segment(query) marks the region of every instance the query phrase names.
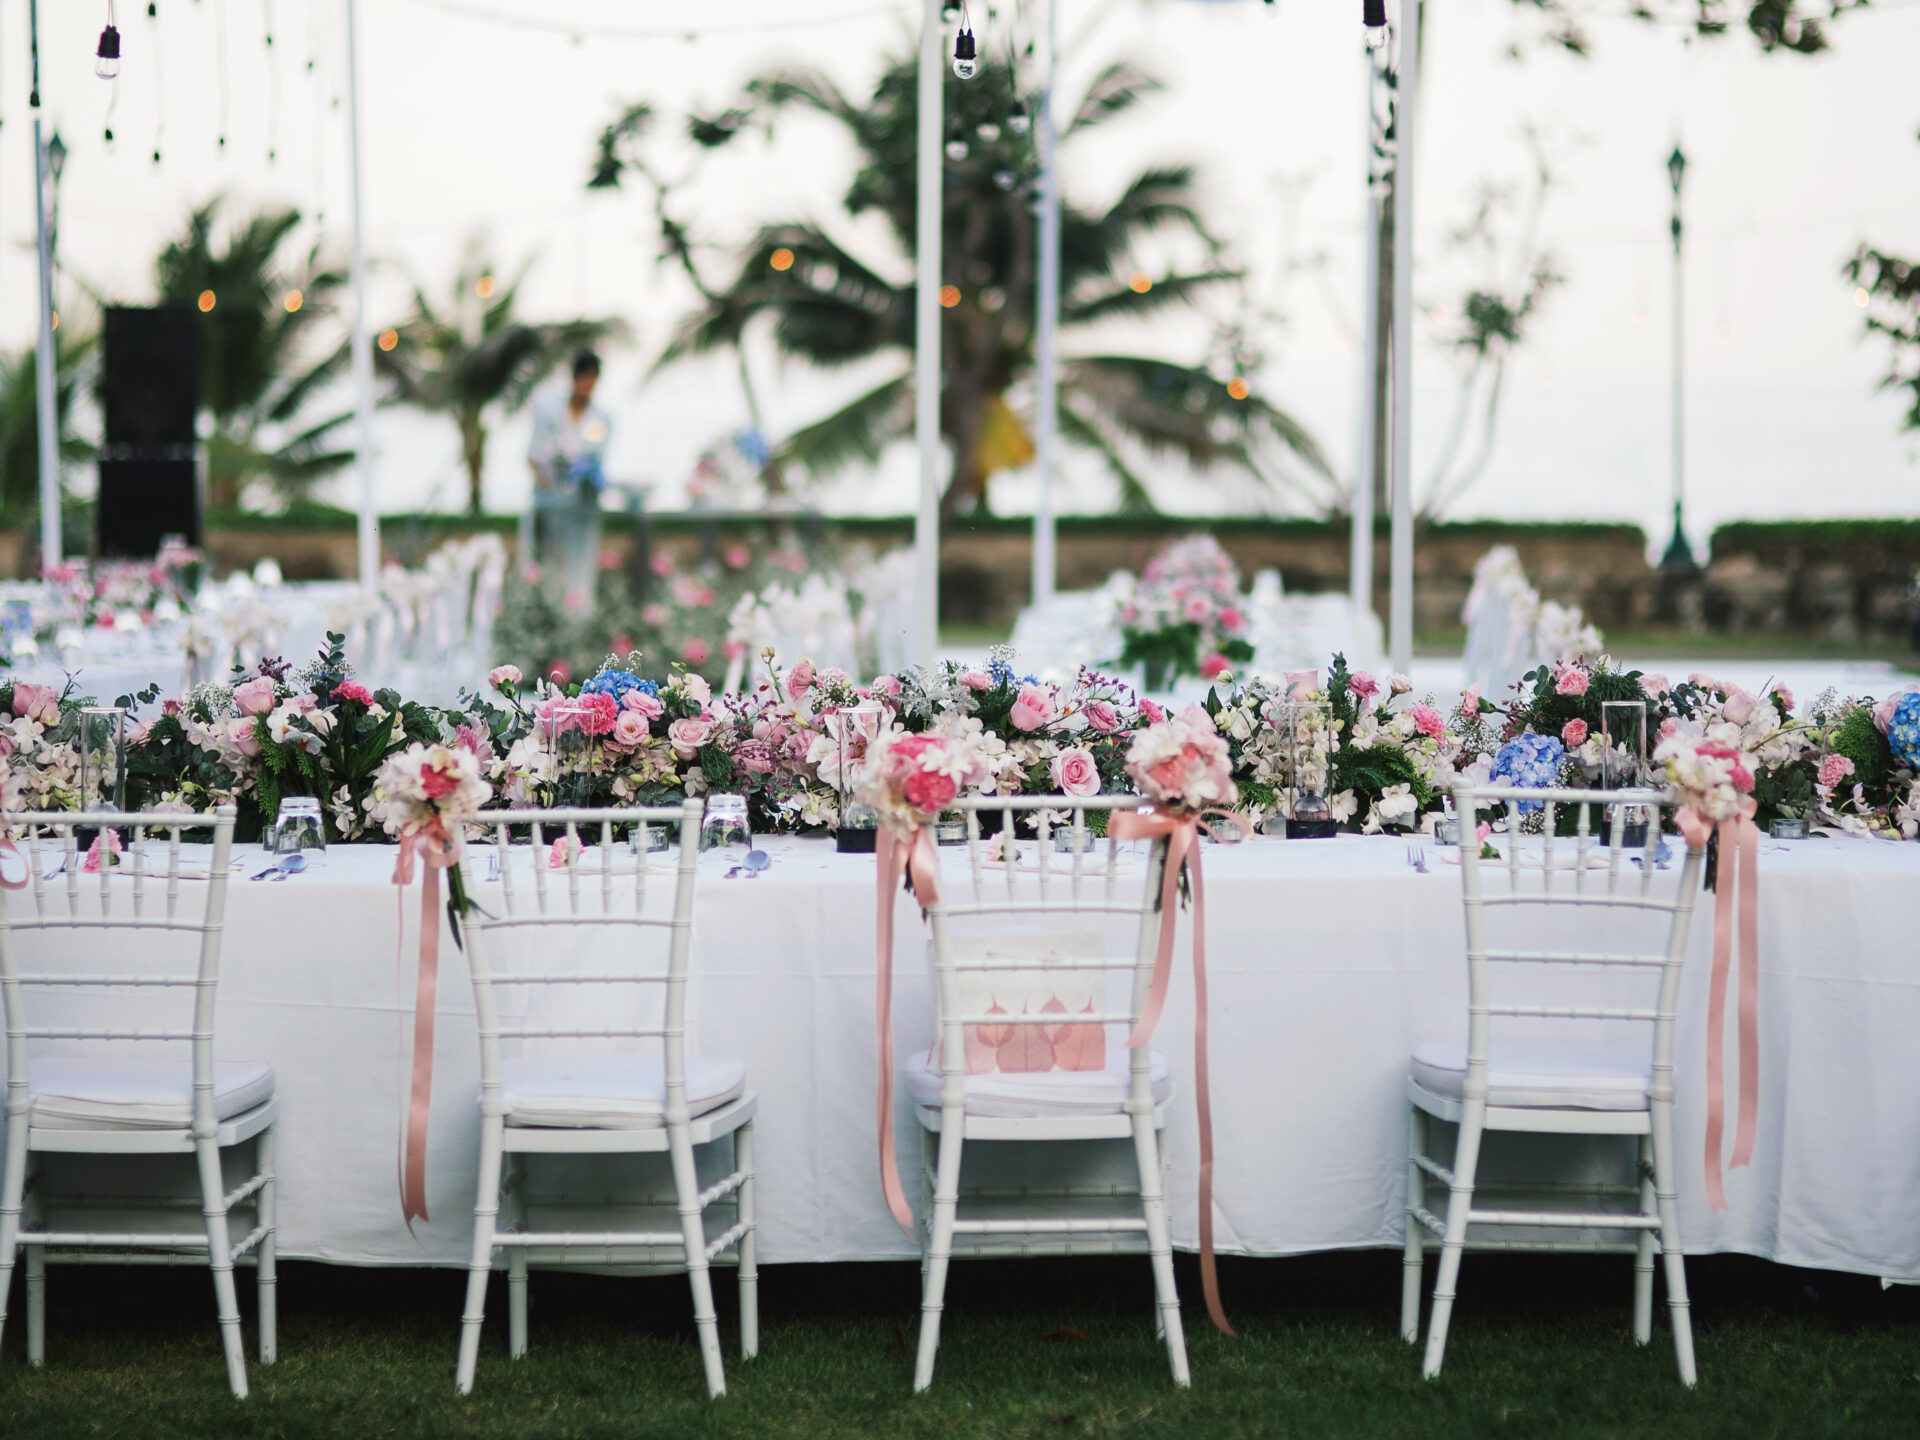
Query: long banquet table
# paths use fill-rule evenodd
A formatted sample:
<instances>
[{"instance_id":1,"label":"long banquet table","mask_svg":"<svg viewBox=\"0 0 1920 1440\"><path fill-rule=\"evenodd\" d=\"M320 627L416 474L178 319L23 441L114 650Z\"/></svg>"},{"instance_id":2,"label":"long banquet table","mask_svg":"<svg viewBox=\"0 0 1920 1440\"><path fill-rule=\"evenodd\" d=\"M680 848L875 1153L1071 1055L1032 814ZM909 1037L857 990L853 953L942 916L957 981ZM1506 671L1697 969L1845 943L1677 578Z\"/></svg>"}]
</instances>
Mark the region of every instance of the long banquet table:
<instances>
[{"instance_id":1,"label":"long banquet table","mask_svg":"<svg viewBox=\"0 0 1920 1440\"><path fill-rule=\"evenodd\" d=\"M1416 1042L1463 1035L1465 985L1459 871L1448 864L1415 874L1402 839L1344 837L1325 843L1263 841L1205 850L1220 1249L1258 1255L1400 1244L1403 1233L1406 1059ZM1729 1211L1710 1212L1702 1188L1703 1038L1712 897L1698 909L1679 1022L1677 1117L1682 1234L1691 1252L1739 1251L1793 1263L1920 1281L1920 846L1834 838L1761 848L1761 1105L1754 1165L1728 1173ZM336 846L323 867L285 882L231 884L218 1015L218 1053L232 1059L269 1059L278 1069L281 1254L343 1263L463 1264L469 1242L479 1121L471 994L460 952L443 936L429 1170L430 1222L403 1226L395 1186L397 1128L407 1060L419 887L400 900L390 882L392 849ZM763 841L774 866L754 881L722 879L714 856L703 860L694 932L691 1005L696 1050L745 1058L759 1098L760 1256L770 1262L894 1258L916 1253L885 1211L877 1178L874 1127L874 861L803 839ZM1172 996L1156 1042L1170 1054L1178 1087L1167 1131L1176 1244L1195 1244L1197 1156L1191 1086L1192 996L1184 915ZM896 914L896 1038L902 1054L931 1039L923 924L904 896ZM903 1098L897 1121L909 1195L915 1128Z\"/></svg>"}]
</instances>

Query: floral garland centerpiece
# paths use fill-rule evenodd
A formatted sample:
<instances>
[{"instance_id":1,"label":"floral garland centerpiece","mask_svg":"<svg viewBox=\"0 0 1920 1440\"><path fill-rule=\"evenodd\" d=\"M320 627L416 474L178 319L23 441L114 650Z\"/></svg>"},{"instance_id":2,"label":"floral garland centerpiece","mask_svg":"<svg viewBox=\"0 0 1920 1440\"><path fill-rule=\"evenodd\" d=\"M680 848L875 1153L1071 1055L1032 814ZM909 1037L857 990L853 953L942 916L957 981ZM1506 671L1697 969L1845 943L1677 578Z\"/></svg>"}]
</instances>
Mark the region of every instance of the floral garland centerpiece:
<instances>
[{"instance_id":1,"label":"floral garland centerpiece","mask_svg":"<svg viewBox=\"0 0 1920 1440\"><path fill-rule=\"evenodd\" d=\"M1115 666L1141 666L1148 691L1158 691L1182 677L1218 678L1238 662L1252 661L1255 651L1245 637L1246 615L1240 598L1238 569L1213 537L1198 533L1170 543L1149 562L1139 582L1116 594L1114 619L1122 645Z\"/></svg>"}]
</instances>

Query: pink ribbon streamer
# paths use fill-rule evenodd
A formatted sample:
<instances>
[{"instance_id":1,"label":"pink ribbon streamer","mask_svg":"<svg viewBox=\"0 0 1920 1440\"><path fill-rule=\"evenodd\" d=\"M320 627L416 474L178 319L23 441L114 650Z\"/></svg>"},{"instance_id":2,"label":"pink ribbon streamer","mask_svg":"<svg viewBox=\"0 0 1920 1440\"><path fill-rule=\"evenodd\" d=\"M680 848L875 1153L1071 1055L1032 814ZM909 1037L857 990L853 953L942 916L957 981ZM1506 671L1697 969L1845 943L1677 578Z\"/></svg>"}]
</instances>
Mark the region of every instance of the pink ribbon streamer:
<instances>
[{"instance_id":1,"label":"pink ribbon streamer","mask_svg":"<svg viewBox=\"0 0 1920 1440\"><path fill-rule=\"evenodd\" d=\"M904 875L908 879L923 910L937 901L937 860L930 831L922 825L903 837L883 826L876 838L877 879L876 938L876 1046L878 1054L877 1127L883 1193L894 1220L911 1235L914 1231L914 1220L899 1179L894 1132L894 1055L891 1014L894 900Z\"/></svg>"},{"instance_id":2,"label":"pink ribbon streamer","mask_svg":"<svg viewBox=\"0 0 1920 1440\"><path fill-rule=\"evenodd\" d=\"M32 878L32 866L10 837L0 836L0 854L12 856L20 861L22 868L22 874L18 880L7 879L3 868L0 868L0 887L9 890L17 890L25 888Z\"/></svg>"},{"instance_id":3,"label":"pink ribbon streamer","mask_svg":"<svg viewBox=\"0 0 1920 1440\"><path fill-rule=\"evenodd\" d=\"M410 1094L400 1171L400 1187L403 1217L410 1229L414 1219L429 1220L425 1197L427 1144L431 1093L440 929L439 872L455 864L459 854L458 836L450 837L439 820L402 833L392 883L400 889L400 943L404 940L404 888L412 882L416 856L423 866L422 906L415 1002Z\"/></svg>"},{"instance_id":4,"label":"pink ribbon streamer","mask_svg":"<svg viewBox=\"0 0 1920 1440\"><path fill-rule=\"evenodd\" d=\"M1711 1210L1729 1210L1722 1171L1726 1105L1724 1063L1727 992L1734 937L1736 892L1738 899L1739 965L1738 1027L1739 1111L1729 1169L1750 1165L1756 1137L1759 1083L1758 1046L1758 928L1757 829L1751 821L1756 804L1748 798L1743 813L1718 822L1719 848L1706 1046L1708 1108L1705 1135L1706 1190ZM1692 810L1682 810L1677 821L1690 846L1703 846L1714 829L1712 821Z\"/></svg>"},{"instance_id":5,"label":"pink ribbon streamer","mask_svg":"<svg viewBox=\"0 0 1920 1440\"><path fill-rule=\"evenodd\" d=\"M1168 838L1168 848L1163 877L1161 927L1147 1001L1128 1043L1130 1049L1148 1045L1163 1011L1169 982L1177 921L1179 880L1183 869L1191 868L1194 906L1192 951L1195 991L1195 1086L1200 1155L1198 1208L1201 1275L1205 1302L1210 1317L1221 1334L1236 1335L1225 1315L1219 1293L1213 1230L1213 1186L1214 1162L1208 1054L1208 996L1205 965L1204 891L1198 835L1200 829L1214 830L1199 814L1165 812L1117 811L1109 819L1109 833L1118 840ZM1216 812L1240 829L1243 838L1250 832L1242 817Z\"/></svg>"}]
</instances>

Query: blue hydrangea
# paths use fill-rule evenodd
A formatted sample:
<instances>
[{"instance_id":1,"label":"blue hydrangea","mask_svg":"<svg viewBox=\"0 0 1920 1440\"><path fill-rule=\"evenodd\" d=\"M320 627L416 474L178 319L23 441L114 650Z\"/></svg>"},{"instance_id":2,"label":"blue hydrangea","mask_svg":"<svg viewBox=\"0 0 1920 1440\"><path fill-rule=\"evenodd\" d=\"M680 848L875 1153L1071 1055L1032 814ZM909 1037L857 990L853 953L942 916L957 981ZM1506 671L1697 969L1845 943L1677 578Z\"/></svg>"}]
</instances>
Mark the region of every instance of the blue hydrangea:
<instances>
[{"instance_id":1,"label":"blue hydrangea","mask_svg":"<svg viewBox=\"0 0 1920 1440\"><path fill-rule=\"evenodd\" d=\"M1903 697L1895 707L1888 727L1887 736L1892 753L1903 765L1920 770L1920 693L1910 692Z\"/></svg>"},{"instance_id":2,"label":"blue hydrangea","mask_svg":"<svg viewBox=\"0 0 1920 1440\"><path fill-rule=\"evenodd\" d=\"M619 701L626 693L636 690L649 695L658 695L657 683L623 670L603 670L584 683L581 688L583 694L609 694Z\"/></svg>"},{"instance_id":3,"label":"blue hydrangea","mask_svg":"<svg viewBox=\"0 0 1920 1440\"><path fill-rule=\"evenodd\" d=\"M1555 737L1528 732L1503 746L1496 755L1490 778L1493 784L1519 788L1548 788L1558 784L1565 750L1560 740ZM1531 813L1542 808L1541 803L1521 801L1518 806L1522 813Z\"/></svg>"}]
</instances>

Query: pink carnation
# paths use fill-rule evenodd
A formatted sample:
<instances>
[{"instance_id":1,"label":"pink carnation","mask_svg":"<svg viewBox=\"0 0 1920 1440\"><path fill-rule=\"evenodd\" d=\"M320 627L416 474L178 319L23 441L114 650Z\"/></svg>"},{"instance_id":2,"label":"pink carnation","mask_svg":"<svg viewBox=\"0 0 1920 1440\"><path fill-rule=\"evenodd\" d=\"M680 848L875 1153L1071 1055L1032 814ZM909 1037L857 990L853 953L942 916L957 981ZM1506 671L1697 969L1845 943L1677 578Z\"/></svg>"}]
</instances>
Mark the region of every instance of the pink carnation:
<instances>
[{"instance_id":1,"label":"pink carnation","mask_svg":"<svg viewBox=\"0 0 1920 1440\"><path fill-rule=\"evenodd\" d=\"M1838 754L1829 754L1821 762L1818 773L1818 784L1824 788L1830 789L1838 785L1845 779L1855 773L1855 764L1849 757Z\"/></svg>"},{"instance_id":2,"label":"pink carnation","mask_svg":"<svg viewBox=\"0 0 1920 1440\"><path fill-rule=\"evenodd\" d=\"M1218 653L1212 653L1203 658L1200 664L1201 677L1210 680L1215 680L1228 673L1231 667L1226 657Z\"/></svg>"},{"instance_id":3,"label":"pink carnation","mask_svg":"<svg viewBox=\"0 0 1920 1440\"><path fill-rule=\"evenodd\" d=\"M1445 718L1436 708L1423 704L1416 704L1408 712L1412 717L1417 733L1438 740L1445 739Z\"/></svg>"},{"instance_id":4,"label":"pink carnation","mask_svg":"<svg viewBox=\"0 0 1920 1440\"><path fill-rule=\"evenodd\" d=\"M797 702L813 686L816 675L815 668L810 660L802 659L789 673L786 687L789 698Z\"/></svg>"},{"instance_id":5,"label":"pink carnation","mask_svg":"<svg viewBox=\"0 0 1920 1440\"><path fill-rule=\"evenodd\" d=\"M618 703L612 695L604 693L593 693L580 696L579 703L582 712L579 717L579 727L582 733L590 737L611 734L616 724L619 708Z\"/></svg>"},{"instance_id":6,"label":"pink carnation","mask_svg":"<svg viewBox=\"0 0 1920 1440\"><path fill-rule=\"evenodd\" d=\"M1380 686L1377 680L1367 672L1354 672L1348 677L1347 686L1349 693L1362 702L1370 700L1378 694Z\"/></svg>"},{"instance_id":7,"label":"pink carnation","mask_svg":"<svg viewBox=\"0 0 1920 1440\"><path fill-rule=\"evenodd\" d=\"M348 680L336 686L333 693L336 701L354 701L371 706L374 702L374 696L367 687L359 682Z\"/></svg>"},{"instance_id":8,"label":"pink carnation","mask_svg":"<svg viewBox=\"0 0 1920 1440\"><path fill-rule=\"evenodd\" d=\"M1109 701L1103 700L1094 700L1086 704L1084 711L1089 728L1099 734L1110 734L1119 729L1121 724L1121 717L1118 708Z\"/></svg>"},{"instance_id":9,"label":"pink carnation","mask_svg":"<svg viewBox=\"0 0 1920 1440\"><path fill-rule=\"evenodd\" d=\"M508 693L510 688L518 685L524 677L518 667L509 664L498 666L489 672L488 685L499 693Z\"/></svg>"},{"instance_id":10,"label":"pink carnation","mask_svg":"<svg viewBox=\"0 0 1920 1440\"><path fill-rule=\"evenodd\" d=\"M1463 713L1469 715L1474 715L1479 713L1480 702L1482 697L1480 685L1471 685L1462 692L1460 708Z\"/></svg>"},{"instance_id":11,"label":"pink carnation","mask_svg":"<svg viewBox=\"0 0 1920 1440\"><path fill-rule=\"evenodd\" d=\"M916 769L906 780L902 792L909 804L926 813L934 814L946 808L957 795L957 785L952 777L938 772Z\"/></svg>"},{"instance_id":12,"label":"pink carnation","mask_svg":"<svg viewBox=\"0 0 1920 1440\"><path fill-rule=\"evenodd\" d=\"M1571 749L1576 749L1585 743L1589 735L1589 727L1585 719L1573 718L1562 727L1561 738L1565 746Z\"/></svg>"},{"instance_id":13,"label":"pink carnation","mask_svg":"<svg viewBox=\"0 0 1920 1440\"><path fill-rule=\"evenodd\" d=\"M959 680L961 685L973 692L982 692L994 688L995 683L991 676L979 670L970 670L961 674Z\"/></svg>"},{"instance_id":14,"label":"pink carnation","mask_svg":"<svg viewBox=\"0 0 1920 1440\"><path fill-rule=\"evenodd\" d=\"M1142 716L1151 724L1163 723L1166 719L1166 713L1158 704L1142 696L1139 700L1139 709Z\"/></svg>"}]
</instances>

